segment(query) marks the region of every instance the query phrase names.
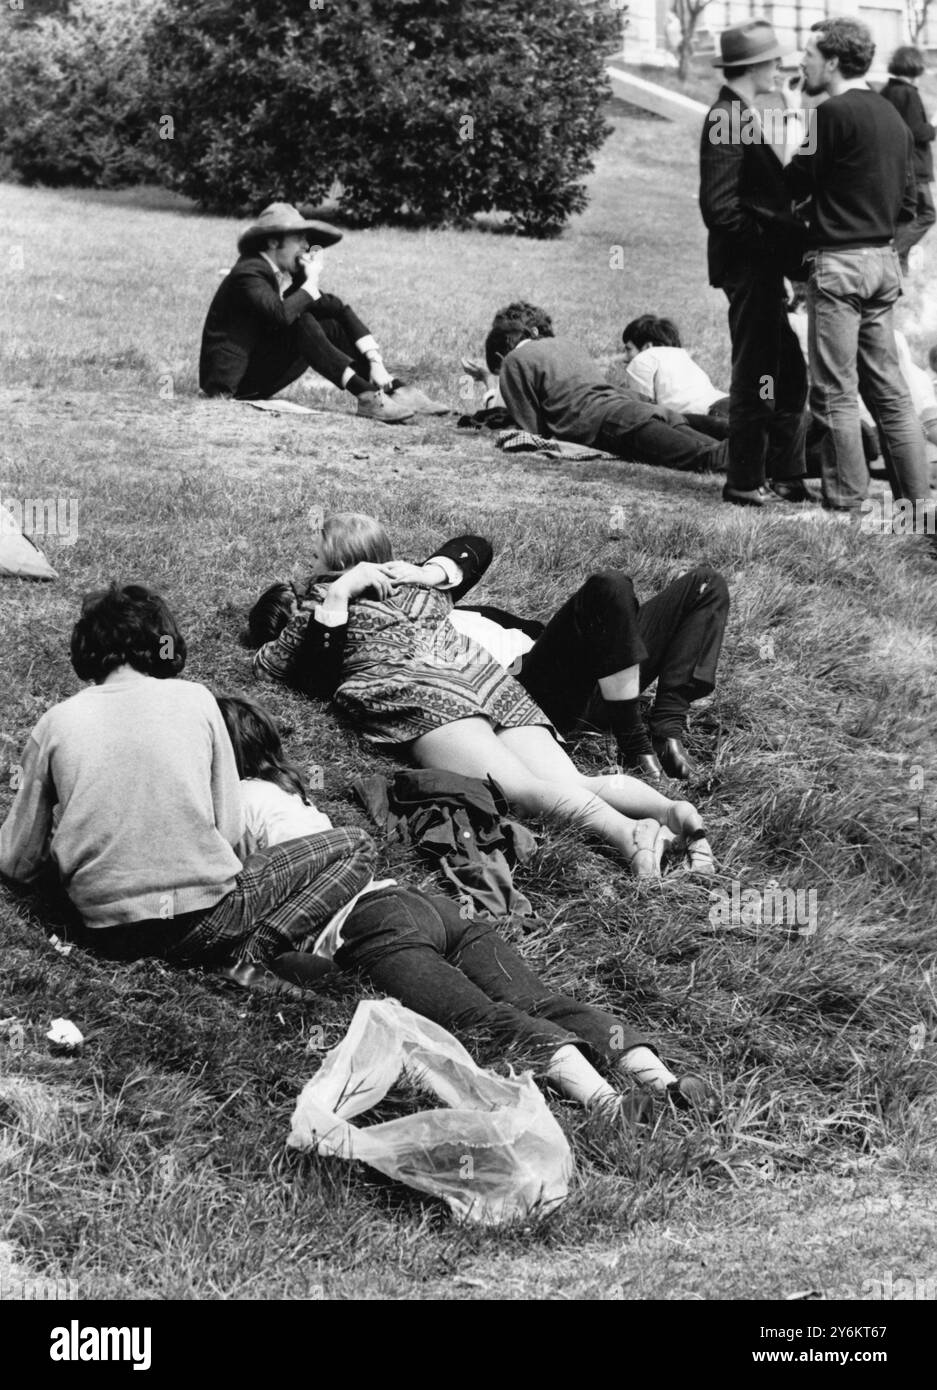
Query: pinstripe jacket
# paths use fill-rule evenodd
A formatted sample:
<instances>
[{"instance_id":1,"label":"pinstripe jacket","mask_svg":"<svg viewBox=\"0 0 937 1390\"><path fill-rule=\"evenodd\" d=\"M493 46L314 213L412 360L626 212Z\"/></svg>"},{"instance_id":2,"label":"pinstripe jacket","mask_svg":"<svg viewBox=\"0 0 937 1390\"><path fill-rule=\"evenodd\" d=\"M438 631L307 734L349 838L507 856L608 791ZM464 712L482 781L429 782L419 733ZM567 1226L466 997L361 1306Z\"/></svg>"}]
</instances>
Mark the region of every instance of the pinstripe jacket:
<instances>
[{"instance_id":1,"label":"pinstripe jacket","mask_svg":"<svg viewBox=\"0 0 937 1390\"><path fill-rule=\"evenodd\" d=\"M744 138L760 128L749 114L753 108L726 84L704 120L700 151L700 209L708 232L708 266L710 283L717 287L755 273L793 274L798 270L803 253L802 230L792 211L791 196L784 181L782 164L770 143Z\"/></svg>"}]
</instances>

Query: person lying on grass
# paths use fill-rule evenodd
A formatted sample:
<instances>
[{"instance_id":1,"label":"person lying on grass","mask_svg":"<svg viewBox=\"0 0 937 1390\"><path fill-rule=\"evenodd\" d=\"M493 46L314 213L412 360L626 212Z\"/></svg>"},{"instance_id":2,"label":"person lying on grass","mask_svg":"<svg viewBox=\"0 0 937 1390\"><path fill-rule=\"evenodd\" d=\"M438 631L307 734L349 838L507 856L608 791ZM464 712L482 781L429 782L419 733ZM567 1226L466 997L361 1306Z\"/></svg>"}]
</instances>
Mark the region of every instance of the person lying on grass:
<instances>
[{"instance_id":1,"label":"person lying on grass","mask_svg":"<svg viewBox=\"0 0 937 1390\"><path fill-rule=\"evenodd\" d=\"M463 359L462 367L488 385L487 405L496 403L491 391L496 378L501 400L517 427L534 435L593 446L625 459L687 471L706 472L725 470L727 445L715 437L722 432L720 422L704 413L689 415L644 401L629 387L609 385L597 364L576 343L555 337L549 315L540 307L518 301L497 312L485 344L486 368L471 359Z\"/></svg>"},{"instance_id":2,"label":"person lying on grass","mask_svg":"<svg viewBox=\"0 0 937 1390\"><path fill-rule=\"evenodd\" d=\"M620 607L621 641L613 659L604 647L600 622L583 631L578 620L593 594L603 590L606 601L613 585L594 584L557 617L550 640L534 642L529 661L516 654L502 665L481 642L450 620L454 604L476 581L490 559L490 546L479 537L457 537L422 567L393 559L390 541L382 524L367 515L337 514L328 518L311 551L314 580L302 606L290 617L278 606L277 585L265 592L248 620L253 640L263 642L252 661L256 676L290 683L309 695L332 698L368 741L407 756L418 765L496 781L518 812L536 816L554 815L609 844L638 877L658 876L660 855L671 834L685 843L694 869L713 872L712 854L698 810L687 800L671 800L632 776L581 774L558 741L551 714L575 716L598 682L620 745L630 752L644 748L638 694L644 647L624 604ZM713 680L728 599L721 581L710 572L692 615L703 682ZM680 722L695 687L665 685L661 717ZM478 615L455 615L461 625Z\"/></svg>"},{"instance_id":3,"label":"person lying on grass","mask_svg":"<svg viewBox=\"0 0 937 1390\"><path fill-rule=\"evenodd\" d=\"M711 1114L717 1109L714 1093L701 1076L675 1077L644 1033L609 1013L551 989L530 968L521 955L498 934L491 921L465 917L456 901L387 881L371 882L346 903L323 931L311 934L298 950L270 961L272 972L291 983L314 987L331 967L358 974L366 984L472 1042L487 1038L527 1060L564 1095L586 1106L620 1111L629 1118L641 1118L648 1098L625 1095L601 1076L594 1063L606 1068L617 1082L636 1082L673 1101L678 1108L699 1108ZM277 725L264 706L240 697L218 696L218 703L232 744L240 778L245 815L245 850L251 853L300 837L331 831L331 820L312 803L300 769L286 759Z\"/></svg>"},{"instance_id":4,"label":"person lying on grass","mask_svg":"<svg viewBox=\"0 0 937 1390\"><path fill-rule=\"evenodd\" d=\"M642 399L684 413L709 416L722 422L727 436L729 396L714 386L706 373L683 347L677 326L671 319L645 313L628 323L622 333L626 371L630 385Z\"/></svg>"},{"instance_id":5,"label":"person lying on grass","mask_svg":"<svg viewBox=\"0 0 937 1390\"><path fill-rule=\"evenodd\" d=\"M255 399L272 397L311 368L356 399L357 415L387 423L401 423L417 413L444 414L449 409L390 375L373 334L348 304L318 288L323 268L322 250L338 242L342 234L328 225L306 218L290 204L274 203L264 210L238 240L239 259L214 294L203 330L199 369L200 387L208 395Z\"/></svg>"},{"instance_id":6,"label":"person lying on grass","mask_svg":"<svg viewBox=\"0 0 937 1390\"><path fill-rule=\"evenodd\" d=\"M71 661L77 676L91 685L46 711L30 734L19 771L19 790L0 832L0 874L17 884L33 884L52 868L85 926L87 944L116 960L151 954L181 964L216 963L238 956L263 960L321 927L370 880L375 854L370 838L359 830L332 830L258 852L243 865L236 852L244 831L240 784L230 740L213 697L203 685L179 679L186 662L186 642L163 597L142 585L112 586L85 598L71 637Z\"/></svg>"}]
</instances>

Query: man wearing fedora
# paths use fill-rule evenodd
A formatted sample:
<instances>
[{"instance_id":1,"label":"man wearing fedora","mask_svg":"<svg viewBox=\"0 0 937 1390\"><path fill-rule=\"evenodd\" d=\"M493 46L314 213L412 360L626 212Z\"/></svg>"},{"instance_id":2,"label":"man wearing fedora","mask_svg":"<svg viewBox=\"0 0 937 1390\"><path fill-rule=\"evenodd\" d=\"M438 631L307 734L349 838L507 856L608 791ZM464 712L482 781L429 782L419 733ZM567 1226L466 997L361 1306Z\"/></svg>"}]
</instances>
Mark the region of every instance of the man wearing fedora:
<instances>
[{"instance_id":1,"label":"man wearing fedora","mask_svg":"<svg viewBox=\"0 0 937 1390\"><path fill-rule=\"evenodd\" d=\"M399 383L386 369L376 340L352 308L337 297L319 290L323 249L338 242L342 234L326 224L305 218L294 206L276 202L264 209L238 240L239 259L215 292L203 330L199 369L200 386L207 395L259 400L275 395L310 368L357 398L357 415L386 423L400 423L418 413L439 414L447 411L416 388Z\"/></svg>"},{"instance_id":2,"label":"man wearing fedora","mask_svg":"<svg viewBox=\"0 0 937 1390\"><path fill-rule=\"evenodd\" d=\"M802 255L801 236L784 179L782 162L764 135L756 100L773 92L781 50L772 26L761 19L725 30L720 37L720 53L712 62L724 70L724 84L704 123L701 142L700 208L708 231L709 281L726 292L732 349L727 480L722 493L725 502L758 507L779 499L800 503L814 500L804 484L807 380L802 354L787 320L783 275L796 273Z\"/></svg>"},{"instance_id":3,"label":"man wearing fedora","mask_svg":"<svg viewBox=\"0 0 937 1390\"><path fill-rule=\"evenodd\" d=\"M868 491L868 472L862 443L857 396L858 390L875 419L892 494L917 505L931 498L924 436L900 369L893 324L893 307L903 291L895 235L898 223L913 219L917 205L911 132L895 108L864 80L876 50L869 28L858 20L839 16L813 23L802 61L805 93L829 97L816 108L815 138L794 156L785 173L793 197L811 200L807 291L811 408L818 434L824 501L828 509L858 514Z\"/></svg>"}]
</instances>

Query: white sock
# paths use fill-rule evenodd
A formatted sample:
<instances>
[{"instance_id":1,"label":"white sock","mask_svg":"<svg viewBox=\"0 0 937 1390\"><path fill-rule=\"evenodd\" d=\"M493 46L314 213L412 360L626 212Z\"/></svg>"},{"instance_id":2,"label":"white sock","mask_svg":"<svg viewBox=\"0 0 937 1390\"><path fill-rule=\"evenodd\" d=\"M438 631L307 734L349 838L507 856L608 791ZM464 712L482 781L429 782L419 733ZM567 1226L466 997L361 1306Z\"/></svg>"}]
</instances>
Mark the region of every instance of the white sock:
<instances>
[{"instance_id":1,"label":"white sock","mask_svg":"<svg viewBox=\"0 0 937 1390\"><path fill-rule=\"evenodd\" d=\"M669 1084L678 1079L649 1047L641 1046L634 1046L624 1053L618 1064L619 1069L625 1072L630 1078L659 1092L664 1091Z\"/></svg>"},{"instance_id":2,"label":"white sock","mask_svg":"<svg viewBox=\"0 0 937 1390\"><path fill-rule=\"evenodd\" d=\"M601 1105L618 1101L618 1093L596 1070L579 1049L569 1043L560 1047L550 1061L545 1073L563 1094L585 1106Z\"/></svg>"}]
</instances>

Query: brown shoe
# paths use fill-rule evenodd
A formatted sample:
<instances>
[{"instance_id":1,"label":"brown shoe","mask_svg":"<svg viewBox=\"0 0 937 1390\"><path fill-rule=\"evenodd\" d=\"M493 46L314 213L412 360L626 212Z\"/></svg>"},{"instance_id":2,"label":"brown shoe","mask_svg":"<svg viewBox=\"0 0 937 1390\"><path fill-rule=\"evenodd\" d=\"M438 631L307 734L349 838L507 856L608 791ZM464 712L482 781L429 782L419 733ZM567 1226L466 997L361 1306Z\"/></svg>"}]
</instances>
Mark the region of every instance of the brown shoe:
<instances>
[{"instance_id":1,"label":"brown shoe","mask_svg":"<svg viewBox=\"0 0 937 1390\"><path fill-rule=\"evenodd\" d=\"M412 419L414 411L396 402L380 390L361 394L357 399L357 415L362 418L380 421L387 424L400 423Z\"/></svg>"}]
</instances>

